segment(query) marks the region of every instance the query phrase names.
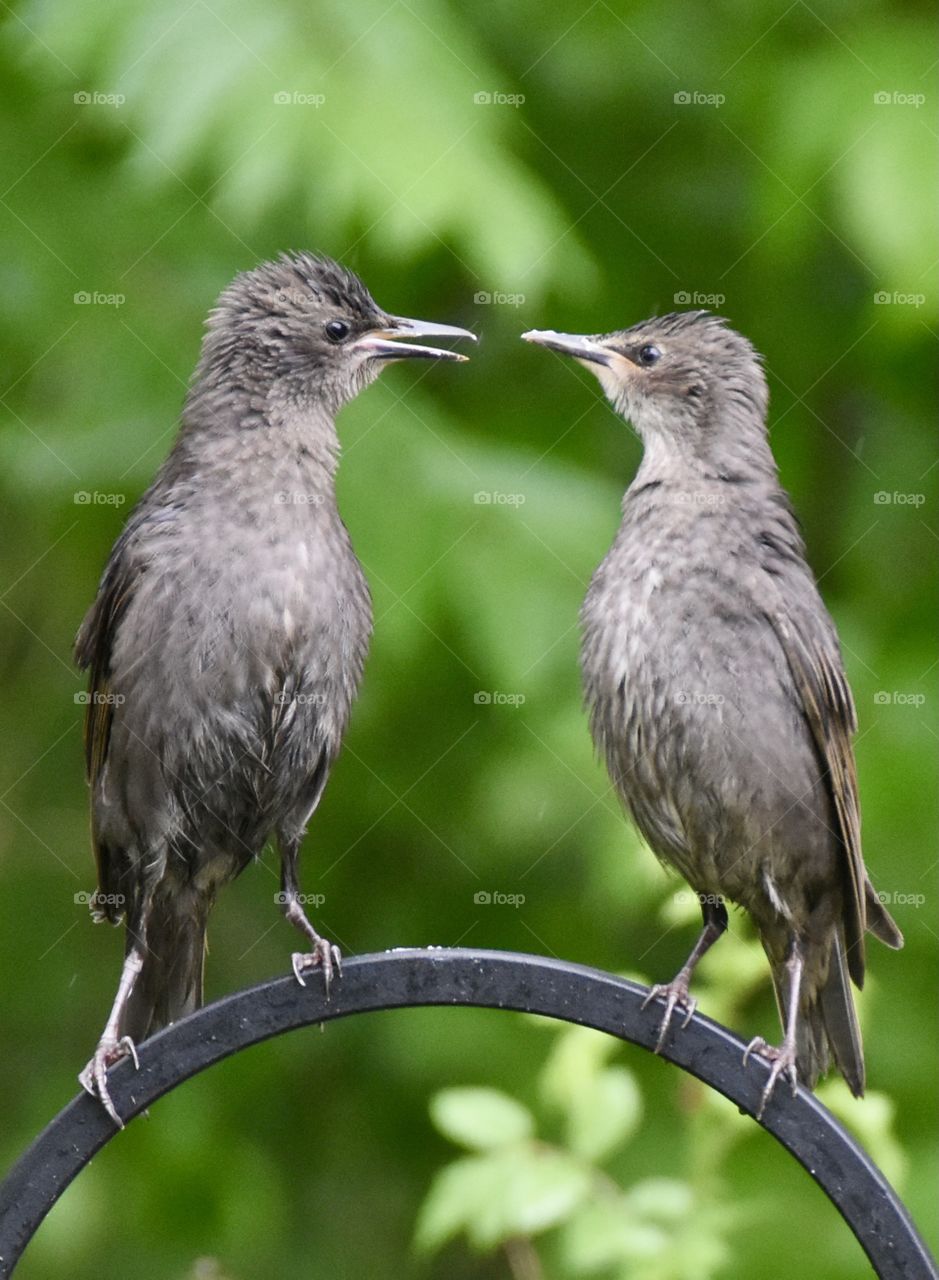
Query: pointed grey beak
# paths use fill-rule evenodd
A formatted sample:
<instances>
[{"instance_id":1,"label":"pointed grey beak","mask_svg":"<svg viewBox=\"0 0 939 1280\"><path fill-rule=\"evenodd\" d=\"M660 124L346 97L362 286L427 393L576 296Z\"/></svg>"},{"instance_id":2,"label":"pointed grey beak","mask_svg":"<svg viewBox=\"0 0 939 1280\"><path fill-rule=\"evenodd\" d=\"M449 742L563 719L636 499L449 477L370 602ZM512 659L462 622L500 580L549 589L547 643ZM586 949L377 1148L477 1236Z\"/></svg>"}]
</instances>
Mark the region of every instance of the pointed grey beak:
<instances>
[{"instance_id":1,"label":"pointed grey beak","mask_svg":"<svg viewBox=\"0 0 939 1280\"><path fill-rule=\"evenodd\" d=\"M369 332L355 342L354 347L370 358L390 361L408 358L435 359L464 362L469 358L454 351L399 340L403 338L465 338L475 342L476 335L465 329L440 323L424 321L401 317L389 317L389 326Z\"/></svg>"},{"instance_id":2,"label":"pointed grey beak","mask_svg":"<svg viewBox=\"0 0 939 1280\"><path fill-rule=\"evenodd\" d=\"M561 333L551 330L531 330L520 335L524 340L573 357L582 361L607 366L611 363L613 353L603 345L602 340L590 336Z\"/></svg>"}]
</instances>

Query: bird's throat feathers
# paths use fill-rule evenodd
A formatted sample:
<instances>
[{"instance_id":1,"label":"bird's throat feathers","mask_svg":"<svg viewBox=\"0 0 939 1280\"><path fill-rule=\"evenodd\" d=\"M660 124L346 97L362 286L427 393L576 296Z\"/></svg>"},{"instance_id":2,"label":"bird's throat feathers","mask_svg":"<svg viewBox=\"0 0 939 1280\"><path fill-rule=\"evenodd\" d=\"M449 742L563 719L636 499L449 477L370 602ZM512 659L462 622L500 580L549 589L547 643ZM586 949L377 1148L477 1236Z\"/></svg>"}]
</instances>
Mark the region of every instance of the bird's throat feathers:
<instances>
[{"instance_id":1,"label":"bird's throat feathers","mask_svg":"<svg viewBox=\"0 0 939 1280\"><path fill-rule=\"evenodd\" d=\"M770 447L764 421L749 408L731 403L713 407L713 416L695 412L681 413L676 403L662 404L630 393L621 382L600 376L600 381L615 411L631 425L642 442L643 455L635 483L661 482L689 486L713 481L778 483L778 469Z\"/></svg>"},{"instance_id":2,"label":"bird's throat feathers","mask_svg":"<svg viewBox=\"0 0 939 1280\"><path fill-rule=\"evenodd\" d=\"M190 390L183 410L181 434L199 452L199 443L204 441L208 457L214 451L229 445L233 451L274 456L300 448L317 459L330 474L335 474L340 452L340 444L333 410L323 402L317 402L283 381L266 388L242 381L218 382L196 380Z\"/></svg>"}]
</instances>

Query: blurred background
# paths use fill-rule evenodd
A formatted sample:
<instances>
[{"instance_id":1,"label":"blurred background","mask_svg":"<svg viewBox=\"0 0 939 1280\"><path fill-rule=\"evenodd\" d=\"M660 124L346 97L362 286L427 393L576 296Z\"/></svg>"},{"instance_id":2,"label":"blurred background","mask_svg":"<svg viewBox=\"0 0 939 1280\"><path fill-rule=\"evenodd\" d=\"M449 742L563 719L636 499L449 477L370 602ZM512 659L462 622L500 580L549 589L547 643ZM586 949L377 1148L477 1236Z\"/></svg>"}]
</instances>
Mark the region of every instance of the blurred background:
<instances>
[{"instance_id":1,"label":"blurred background","mask_svg":"<svg viewBox=\"0 0 939 1280\"><path fill-rule=\"evenodd\" d=\"M579 695L576 617L588 580L610 543L640 451L587 372L517 341L529 326L600 332L687 305L723 313L767 355L774 448L840 635L859 710L858 752L867 865L907 939L899 955L872 943L861 1008L871 1096L855 1105L837 1081L820 1092L872 1150L935 1248L936 1124L936 442L932 430L937 323L930 115L935 103L930 6L910 2L631 4L461 6L441 0L261 4L247 0L84 6L39 0L4 7L2 22L2 361L0 661L4 671L0 814L0 1020L7 1085L0 1096L0 1154L5 1168L73 1094L117 986L122 935L91 923L86 903L94 884L72 642L114 538L169 447L209 306L235 273L286 249L317 249L357 270L386 309L472 327L483 339L466 367L393 368L342 415L341 507L375 595L376 637L350 734L304 848L304 889L324 899L313 919L349 956L401 944L488 947L537 952L658 981L675 973L696 935L697 911L631 832L592 753ZM811 1180L757 1127L645 1052L512 1014L444 1010L384 1014L296 1034L239 1055L164 1100L98 1156L41 1228L19 1271L29 1277L495 1277L787 1275L857 1276L866 1266L859 1248ZM275 909L276 859L270 853L224 893L211 919L207 999L285 972L296 938ZM705 960L696 990L702 1009L744 1037L779 1035L765 964L745 920L735 914L731 934Z\"/></svg>"}]
</instances>

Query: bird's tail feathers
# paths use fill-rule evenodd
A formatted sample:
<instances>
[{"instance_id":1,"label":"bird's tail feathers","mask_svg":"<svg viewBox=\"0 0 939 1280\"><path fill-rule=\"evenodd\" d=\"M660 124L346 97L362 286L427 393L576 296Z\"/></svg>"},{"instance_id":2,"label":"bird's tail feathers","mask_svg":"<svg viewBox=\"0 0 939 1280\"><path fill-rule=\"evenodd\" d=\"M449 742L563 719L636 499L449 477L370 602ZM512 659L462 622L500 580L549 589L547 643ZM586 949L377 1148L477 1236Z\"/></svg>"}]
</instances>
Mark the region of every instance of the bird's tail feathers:
<instances>
[{"instance_id":1,"label":"bird's tail feathers","mask_svg":"<svg viewBox=\"0 0 939 1280\"><path fill-rule=\"evenodd\" d=\"M828 977L818 994L816 1009L839 1070L855 1097L863 1096L865 1084L865 1070L861 1035L848 976L844 942L840 934L834 938L831 948Z\"/></svg>"},{"instance_id":2,"label":"bird's tail feathers","mask_svg":"<svg viewBox=\"0 0 939 1280\"><path fill-rule=\"evenodd\" d=\"M143 965L128 1003L121 1033L139 1042L201 1006L208 908L203 902L190 900L184 904L162 896L154 902L147 924L147 946ZM182 910L183 906L192 907L191 911Z\"/></svg>"}]
</instances>

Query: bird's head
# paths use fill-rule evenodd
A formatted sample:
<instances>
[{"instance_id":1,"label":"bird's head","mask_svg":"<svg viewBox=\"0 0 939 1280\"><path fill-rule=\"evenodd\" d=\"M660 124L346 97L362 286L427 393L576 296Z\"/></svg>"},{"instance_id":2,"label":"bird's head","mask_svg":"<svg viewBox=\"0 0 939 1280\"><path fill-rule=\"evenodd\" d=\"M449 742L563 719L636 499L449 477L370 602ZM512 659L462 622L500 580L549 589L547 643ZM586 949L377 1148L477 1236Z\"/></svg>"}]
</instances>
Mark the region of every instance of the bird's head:
<instances>
[{"instance_id":1,"label":"bird's head","mask_svg":"<svg viewBox=\"0 0 939 1280\"><path fill-rule=\"evenodd\" d=\"M465 361L465 355L423 344L412 339L451 337L475 339L475 335L463 328L394 316L380 308L360 279L337 262L307 253L289 254L240 274L223 292L209 317L198 376L218 385L234 377L296 401L312 400L334 412L354 397L391 361L406 359Z\"/></svg>"},{"instance_id":2,"label":"bird's head","mask_svg":"<svg viewBox=\"0 0 939 1280\"><path fill-rule=\"evenodd\" d=\"M719 467L764 437L769 393L760 357L752 345L721 318L704 311L688 311L646 320L630 328L601 335L572 335L547 330L526 332L523 339L571 356L595 373L614 408L632 423L647 449L654 449L658 455L691 458Z\"/></svg>"}]
</instances>

